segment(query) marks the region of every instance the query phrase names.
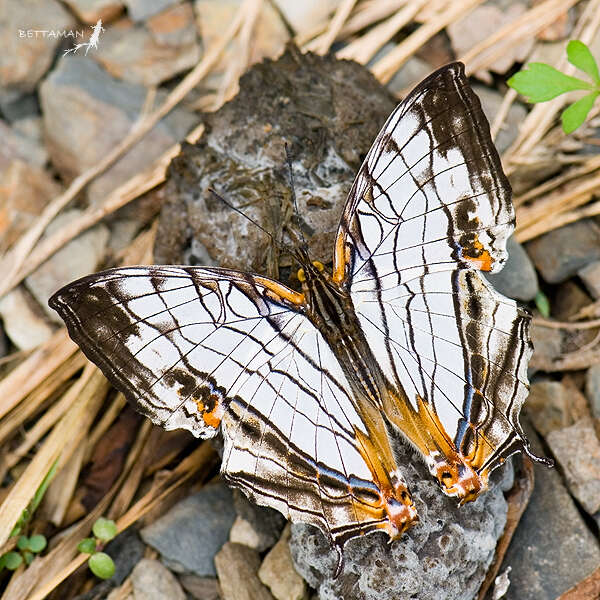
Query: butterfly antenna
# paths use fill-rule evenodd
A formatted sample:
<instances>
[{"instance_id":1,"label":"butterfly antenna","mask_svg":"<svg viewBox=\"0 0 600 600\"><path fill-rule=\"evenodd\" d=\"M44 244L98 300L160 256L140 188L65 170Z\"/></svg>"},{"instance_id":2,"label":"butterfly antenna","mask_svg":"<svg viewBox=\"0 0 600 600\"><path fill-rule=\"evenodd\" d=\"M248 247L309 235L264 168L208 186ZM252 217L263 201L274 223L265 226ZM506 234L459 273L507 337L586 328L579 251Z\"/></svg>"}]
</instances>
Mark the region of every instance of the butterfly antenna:
<instances>
[{"instance_id":1,"label":"butterfly antenna","mask_svg":"<svg viewBox=\"0 0 600 600\"><path fill-rule=\"evenodd\" d=\"M232 204L220 195L212 188L208 188L208 190L213 196L235 212L239 214L253 224L261 231L266 234L279 249L281 251L287 252L297 259L298 252L293 248L286 245L279 241L268 231L255 220L246 214L241 210Z\"/></svg>"},{"instance_id":2,"label":"butterfly antenna","mask_svg":"<svg viewBox=\"0 0 600 600\"><path fill-rule=\"evenodd\" d=\"M286 161L288 167L290 187L291 191L296 221L297 226L300 236L300 241L302 250L304 255L308 256L308 245L303 233L301 225L299 209L298 210L297 198L295 190L291 152L286 141L285 145Z\"/></svg>"}]
</instances>

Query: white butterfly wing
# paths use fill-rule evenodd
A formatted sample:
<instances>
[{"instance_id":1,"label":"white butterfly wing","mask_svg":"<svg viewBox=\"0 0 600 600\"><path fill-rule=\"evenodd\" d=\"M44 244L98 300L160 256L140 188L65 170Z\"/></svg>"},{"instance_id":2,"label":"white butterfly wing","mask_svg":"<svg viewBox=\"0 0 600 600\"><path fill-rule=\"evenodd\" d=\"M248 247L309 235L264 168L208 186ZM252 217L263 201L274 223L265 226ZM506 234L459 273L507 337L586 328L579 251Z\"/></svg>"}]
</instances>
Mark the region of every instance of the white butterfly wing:
<instances>
[{"instance_id":1,"label":"white butterfly wing","mask_svg":"<svg viewBox=\"0 0 600 600\"><path fill-rule=\"evenodd\" d=\"M334 263L334 277L349 289L360 324L391 387L399 391L400 400L388 408L402 432L421 452L446 492L468 500L486 486L488 472L526 444L517 418L528 391L526 368L531 351L527 315L511 300L499 295L478 272L499 270L506 259L505 244L514 227L514 212L510 199L511 192L479 102L469 86L460 62L444 67L422 82L394 111L376 139L355 180L338 233Z\"/></svg>"},{"instance_id":2,"label":"white butterfly wing","mask_svg":"<svg viewBox=\"0 0 600 600\"><path fill-rule=\"evenodd\" d=\"M352 401L349 385L332 351L301 310L300 295L272 280L231 270L184 267L134 267L106 271L69 284L52 297L50 304L64 318L72 338L139 410L167 429L184 428L198 437L213 437L221 427L225 443L222 470L224 476L260 503L279 509L287 517L317 525L339 545L356 535L382 528L391 535L398 535L415 515L411 500L405 521L388 513L394 498L384 497L389 482L376 468L382 460L367 447L368 432ZM403 481L395 481L398 495L406 489ZM389 463L385 474L397 469L395 462Z\"/></svg>"}]
</instances>

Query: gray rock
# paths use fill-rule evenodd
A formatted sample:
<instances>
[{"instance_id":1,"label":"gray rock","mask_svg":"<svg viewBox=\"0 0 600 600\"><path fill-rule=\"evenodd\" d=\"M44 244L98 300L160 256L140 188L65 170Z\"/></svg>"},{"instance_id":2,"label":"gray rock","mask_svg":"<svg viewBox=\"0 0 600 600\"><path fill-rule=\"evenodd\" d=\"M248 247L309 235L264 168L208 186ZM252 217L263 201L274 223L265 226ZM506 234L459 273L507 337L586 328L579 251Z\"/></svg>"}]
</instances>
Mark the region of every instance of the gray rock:
<instances>
[{"instance_id":1,"label":"gray rock","mask_svg":"<svg viewBox=\"0 0 600 600\"><path fill-rule=\"evenodd\" d=\"M22 94L18 93L8 94L0 88L0 112L5 119L12 124L19 120L34 116L40 117L40 109L36 93Z\"/></svg>"},{"instance_id":2,"label":"gray rock","mask_svg":"<svg viewBox=\"0 0 600 600\"><path fill-rule=\"evenodd\" d=\"M124 9L124 3L120 0L64 0L64 2L77 16L82 22L93 25L100 19L105 24L115 19ZM100 41L103 43L104 34Z\"/></svg>"},{"instance_id":3,"label":"gray rock","mask_svg":"<svg viewBox=\"0 0 600 600\"><path fill-rule=\"evenodd\" d=\"M510 107L504 122L495 140L495 145L501 155L515 140L519 132L519 127L527 115L527 110L523 105L518 102L513 102ZM482 85L474 84L473 88L481 101L483 110L490 123L494 121L504 99L504 96L496 90Z\"/></svg>"},{"instance_id":4,"label":"gray rock","mask_svg":"<svg viewBox=\"0 0 600 600\"><path fill-rule=\"evenodd\" d=\"M526 247L528 253L544 280L550 283L559 283L574 275L581 269L590 263L600 260L600 228L592 219L584 219L549 232L528 243Z\"/></svg>"},{"instance_id":5,"label":"gray rock","mask_svg":"<svg viewBox=\"0 0 600 600\"><path fill-rule=\"evenodd\" d=\"M217 569L223 600L274 600L272 595L259 579L257 574L260 564L259 553L245 546L227 542L215 557L215 564Z\"/></svg>"},{"instance_id":6,"label":"gray rock","mask_svg":"<svg viewBox=\"0 0 600 600\"><path fill-rule=\"evenodd\" d=\"M0 313L4 326L4 331L13 344L20 350L28 350L32 349L48 340L53 334L54 330L41 306L31 296L23 286L19 286L0 299Z\"/></svg>"},{"instance_id":7,"label":"gray rock","mask_svg":"<svg viewBox=\"0 0 600 600\"><path fill-rule=\"evenodd\" d=\"M159 552L162 560L169 568L177 572L190 572L202 577L214 577L216 573L213 560L215 555L227 540L235 517L231 492L224 483L216 483L202 488L198 493L183 500L174 506L169 512L141 531L142 539Z\"/></svg>"},{"instance_id":8,"label":"gray rock","mask_svg":"<svg viewBox=\"0 0 600 600\"><path fill-rule=\"evenodd\" d=\"M41 141L26 135L14 128L9 126L6 122L0 120L0 138L2 141L0 148L0 168L5 168L11 164L15 159L19 159L27 163L42 168L48 160L48 154Z\"/></svg>"},{"instance_id":9,"label":"gray rock","mask_svg":"<svg viewBox=\"0 0 600 600\"><path fill-rule=\"evenodd\" d=\"M585 577L600 565L600 549L597 540L587 527L562 482L557 470L535 464L535 487L529 504L521 520L501 566L501 572L511 565L510 584L505 600L554 600L561 594ZM525 431L534 451L539 454L543 452L535 432L525 423Z\"/></svg>"},{"instance_id":10,"label":"gray rock","mask_svg":"<svg viewBox=\"0 0 600 600\"><path fill-rule=\"evenodd\" d=\"M585 388L587 397L589 402L592 414L596 419L600 419L600 364L596 364L589 368L586 374L586 384Z\"/></svg>"},{"instance_id":11,"label":"gray rock","mask_svg":"<svg viewBox=\"0 0 600 600\"><path fill-rule=\"evenodd\" d=\"M49 297L60 288L70 282L97 270L104 257L109 235L108 228L103 224L99 224L81 234L62 247L25 279L25 285L53 321L61 325L62 321L56 312L49 307L47 303ZM78 217L82 213L78 208L62 212L50 225L46 231L46 236L52 234Z\"/></svg>"},{"instance_id":12,"label":"gray rock","mask_svg":"<svg viewBox=\"0 0 600 600\"><path fill-rule=\"evenodd\" d=\"M533 323L531 327L531 337L534 348L534 352L529 364L529 368L533 372L539 369L543 369L545 365L557 358L563 353L564 335L563 330L545 327Z\"/></svg>"},{"instance_id":13,"label":"gray rock","mask_svg":"<svg viewBox=\"0 0 600 600\"><path fill-rule=\"evenodd\" d=\"M56 49L63 39L60 35L63 31L69 31L75 27L75 19L59 2L52 0L41 2L34 0L24 0L16 2L11 0L0 0L0 87L21 92L32 92L38 82L46 72L52 63Z\"/></svg>"},{"instance_id":14,"label":"gray rock","mask_svg":"<svg viewBox=\"0 0 600 600\"><path fill-rule=\"evenodd\" d=\"M570 490L590 516L600 510L600 442L596 434L593 421L587 418L578 421L572 426L550 432L545 438L563 472Z\"/></svg>"},{"instance_id":15,"label":"gray rock","mask_svg":"<svg viewBox=\"0 0 600 600\"><path fill-rule=\"evenodd\" d=\"M201 53L196 31L196 27L192 5L184 2L154 16L144 23L134 24L128 19L123 19L112 25L102 37L102 42L97 51L93 53L93 58L97 61L113 76L126 81L147 86L155 86L194 66L199 61Z\"/></svg>"},{"instance_id":16,"label":"gray rock","mask_svg":"<svg viewBox=\"0 0 600 600\"><path fill-rule=\"evenodd\" d=\"M569 413L570 395L570 391L562 383L553 381L540 381L532 384L530 392L525 405L525 409L528 416L535 428L541 435L546 436L552 431L566 427L572 424Z\"/></svg>"},{"instance_id":17,"label":"gray rock","mask_svg":"<svg viewBox=\"0 0 600 600\"><path fill-rule=\"evenodd\" d=\"M283 534L280 539L264 558L258 573L259 578L271 591L276 600L306 600L307 596L307 587L305 582L295 569L292 559L289 546L290 528L288 525L285 529Z\"/></svg>"},{"instance_id":18,"label":"gray rock","mask_svg":"<svg viewBox=\"0 0 600 600\"><path fill-rule=\"evenodd\" d=\"M161 12L172 5L177 3L181 0L124 0L130 17L134 21L142 21Z\"/></svg>"},{"instance_id":19,"label":"gray rock","mask_svg":"<svg viewBox=\"0 0 600 600\"><path fill-rule=\"evenodd\" d=\"M219 586L216 578L202 577L192 574L179 574L179 580L186 592L192 596L195 600L219 600L221 597L219 591Z\"/></svg>"},{"instance_id":20,"label":"gray rock","mask_svg":"<svg viewBox=\"0 0 600 600\"><path fill-rule=\"evenodd\" d=\"M286 522L285 518L277 511L273 509L256 505L248 500L245 495L238 490L233 490L234 506L238 516L231 531L230 541L247 545L260 552L272 547L279 539Z\"/></svg>"},{"instance_id":21,"label":"gray rock","mask_svg":"<svg viewBox=\"0 0 600 600\"><path fill-rule=\"evenodd\" d=\"M0 158L0 252L6 251L35 221L53 197L58 196L62 191L61 187L45 170L18 159L14 159L4 166Z\"/></svg>"},{"instance_id":22,"label":"gray rock","mask_svg":"<svg viewBox=\"0 0 600 600\"><path fill-rule=\"evenodd\" d=\"M129 575L135 566L142 559L145 549L137 530L133 528L128 528L112 540L106 545L105 550L113 559L115 563L115 573L111 579L114 585L120 585Z\"/></svg>"},{"instance_id":23,"label":"gray rock","mask_svg":"<svg viewBox=\"0 0 600 600\"><path fill-rule=\"evenodd\" d=\"M94 165L109 152L130 132L132 126L138 119L148 93L142 86L116 80L108 74L92 59L88 57L69 55L61 60L39 89L43 112L47 146L53 164L65 179L69 180ZM197 122L197 117L181 109L175 109L136 145L88 187L88 198L93 202L103 200L107 194L134 174L139 173L175 143L181 140L192 126ZM163 102L165 92L159 91L155 103Z\"/></svg>"},{"instance_id":24,"label":"gray rock","mask_svg":"<svg viewBox=\"0 0 600 600\"><path fill-rule=\"evenodd\" d=\"M519 18L528 9L525 2L513 1L505 11L488 3L482 6L478 6L460 19L456 20L449 24L446 30L456 55L460 56L478 43L488 38L501 28ZM497 73L504 74L516 62L525 60L533 46L535 41L533 36L529 36L518 43L514 44L504 52L490 65L489 69Z\"/></svg>"},{"instance_id":25,"label":"gray rock","mask_svg":"<svg viewBox=\"0 0 600 600\"><path fill-rule=\"evenodd\" d=\"M143 558L136 566L133 570L131 576L134 598L142 598L145 600L185 600L186 596L181 586L174 575L163 565L157 560Z\"/></svg>"},{"instance_id":26,"label":"gray rock","mask_svg":"<svg viewBox=\"0 0 600 600\"><path fill-rule=\"evenodd\" d=\"M518 300L525 301L530 301L534 299L539 289L537 275L530 259L522 245L512 235L507 242L508 260L500 272L492 274L485 274L486 278L491 282L495 289L505 296Z\"/></svg>"},{"instance_id":27,"label":"gray rock","mask_svg":"<svg viewBox=\"0 0 600 600\"><path fill-rule=\"evenodd\" d=\"M490 490L471 503L459 508L455 501L443 495L413 451L399 444L398 458L419 512L419 522L400 539L390 544L385 534L374 534L352 540L344 547L344 562L342 571L338 578L334 578L338 556L318 529L302 524L292 524L291 553L298 571L312 587L317 588L320 600L332 600L341 598L356 600L396 600L400 598L417 598L421 600L472 600L476 595L494 555L496 543L503 531L506 520L507 505L500 487L491 483Z\"/></svg>"},{"instance_id":28,"label":"gray rock","mask_svg":"<svg viewBox=\"0 0 600 600\"><path fill-rule=\"evenodd\" d=\"M596 261L591 263L590 263L578 271L578 275L585 285L592 297L596 300L600 299L600 261Z\"/></svg>"}]
</instances>

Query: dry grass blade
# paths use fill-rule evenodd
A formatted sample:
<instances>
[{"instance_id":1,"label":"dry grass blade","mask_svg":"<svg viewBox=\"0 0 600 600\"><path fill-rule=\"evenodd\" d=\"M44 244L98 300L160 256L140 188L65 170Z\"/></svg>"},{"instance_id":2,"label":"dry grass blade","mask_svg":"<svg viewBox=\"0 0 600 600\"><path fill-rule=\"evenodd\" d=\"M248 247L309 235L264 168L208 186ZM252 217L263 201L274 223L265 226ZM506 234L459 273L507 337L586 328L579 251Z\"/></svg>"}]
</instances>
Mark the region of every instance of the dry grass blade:
<instances>
[{"instance_id":1,"label":"dry grass blade","mask_svg":"<svg viewBox=\"0 0 600 600\"><path fill-rule=\"evenodd\" d=\"M342 0L338 6L332 20L331 20L327 30L319 41L318 45L314 51L318 54L325 55L329 50L331 46L339 34L344 24L348 18L357 0Z\"/></svg>"},{"instance_id":2,"label":"dry grass blade","mask_svg":"<svg viewBox=\"0 0 600 600\"><path fill-rule=\"evenodd\" d=\"M496 140L499 133L509 112L510 108L518 96L517 92L511 88L506 92L501 105L497 113L494 118L494 120L490 127L492 140Z\"/></svg>"},{"instance_id":3,"label":"dry grass blade","mask_svg":"<svg viewBox=\"0 0 600 600\"><path fill-rule=\"evenodd\" d=\"M382 47L402 28L412 21L415 16L418 12L429 0L414 0L413 2L393 15L388 19L377 26L372 28L364 35L351 43L336 53L337 58L354 60L362 64L366 64L376 53Z\"/></svg>"},{"instance_id":4,"label":"dry grass blade","mask_svg":"<svg viewBox=\"0 0 600 600\"><path fill-rule=\"evenodd\" d=\"M76 352L62 363L52 372L21 402L0 421L0 444L5 442L23 427L24 423L38 412L49 399L79 370L86 364L87 360L81 352Z\"/></svg>"},{"instance_id":5,"label":"dry grass blade","mask_svg":"<svg viewBox=\"0 0 600 600\"><path fill-rule=\"evenodd\" d=\"M413 0L368 0L358 4L354 11L342 28L338 35L337 40L345 39L359 31L377 22L390 16L410 3ZM305 51L312 51L320 45L322 36L329 26L329 21L325 21L309 30L299 32L294 39L294 42Z\"/></svg>"},{"instance_id":6,"label":"dry grass blade","mask_svg":"<svg viewBox=\"0 0 600 600\"><path fill-rule=\"evenodd\" d=\"M19 275L33 248L47 226L58 213L92 180L106 169L135 144L147 133L187 95L211 70L227 45L234 37L242 23L249 6L255 5L256 0L246 0L226 32L213 47L208 48L201 61L175 88L159 108L139 120L130 133L118 146L97 165L76 178L66 192L50 203L35 223L0 261L0 267L6 278L0 286L0 298L20 282Z\"/></svg>"},{"instance_id":7,"label":"dry grass blade","mask_svg":"<svg viewBox=\"0 0 600 600\"><path fill-rule=\"evenodd\" d=\"M576 180L581 177L589 174L596 170L600 169L600 156L593 156L585 160L582 165L572 168L565 172L545 182L523 194L513 198L513 204L518 207L539 197L544 196L553 190L571 181Z\"/></svg>"},{"instance_id":8,"label":"dry grass blade","mask_svg":"<svg viewBox=\"0 0 600 600\"><path fill-rule=\"evenodd\" d=\"M73 393L74 398L69 409L53 429L23 473L13 486L0 506L0 546L6 542L12 529L35 492L57 458L59 459L59 468L66 463L86 434L89 426L103 400L103 394L108 388L107 382L96 367L89 365L75 385L78 393Z\"/></svg>"},{"instance_id":9,"label":"dry grass blade","mask_svg":"<svg viewBox=\"0 0 600 600\"><path fill-rule=\"evenodd\" d=\"M466 70L468 74L487 68L499 58L512 46L523 40L528 39L552 23L562 14L581 0L548 0L530 9L512 22L501 28L493 35L480 42L458 59L466 64Z\"/></svg>"},{"instance_id":10,"label":"dry grass blade","mask_svg":"<svg viewBox=\"0 0 600 600\"><path fill-rule=\"evenodd\" d=\"M228 62L219 90L214 99L213 109L215 110L237 93L239 79L249 64L250 46L252 39L252 34L263 5L263 0L254 0L247 7L246 13L238 35L235 41L237 45L237 51L233 57Z\"/></svg>"},{"instance_id":11,"label":"dry grass blade","mask_svg":"<svg viewBox=\"0 0 600 600\"><path fill-rule=\"evenodd\" d=\"M373 74L383 83L387 83L397 71L406 61L411 56L427 41L446 26L462 17L482 2L484 0L457 0L447 3L445 10L441 10L437 13L432 14L431 18L403 41L393 50L376 63L372 69Z\"/></svg>"},{"instance_id":12,"label":"dry grass blade","mask_svg":"<svg viewBox=\"0 0 600 600\"><path fill-rule=\"evenodd\" d=\"M540 199L530 206L522 206L517 208L517 219L516 238L522 243L554 229L562 224L566 224L564 213L588 203L591 198L596 194L600 185L600 173L590 177L574 179L573 185L566 186L566 190L560 189L554 193L547 195L544 199Z\"/></svg>"},{"instance_id":13,"label":"dry grass blade","mask_svg":"<svg viewBox=\"0 0 600 600\"><path fill-rule=\"evenodd\" d=\"M497 544L494 559L488 570L486 577L479 591L478 600L484 600L488 591L492 584L502 564L503 559L522 516L528 504L534 489L534 470L532 461L525 455L522 460L522 466L513 486L505 496L508 506L507 519L503 534Z\"/></svg>"},{"instance_id":14,"label":"dry grass blade","mask_svg":"<svg viewBox=\"0 0 600 600\"><path fill-rule=\"evenodd\" d=\"M65 329L60 329L44 344L37 349L25 360L5 377L0 383L0 417L4 416L16 406L37 387L67 359L79 349L70 339Z\"/></svg>"},{"instance_id":15,"label":"dry grass blade","mask_svg":"<svg viewBox=\"0 0 600 600\"><path fill-rule=\"evenodd\" d=\"M214 451L209 442L204 442L191 454L172 472L171 476L158 487L152 489L145 495L126 513L117 522L118 531L123 531L143 516L157 504L191 477L196 474L213 461ZM39 584L31 595L27 596L27 600L42 600L88 559L87 555L80 554L57 573L53 574L52 578ZM95 509L93 513L93 519L85 518L85 523L89 530L91 524L106 508L107 503L103 500L101 506L101 512ZM15 596L14 600L25 600L25 596L19 597ZM74 547L74 541L70 539L68 543Z\"/></svg>"},{"instance_id":16,"label":"dry grass blade","mask_svg":"<svg viewBox=\"0 0 600 600\"><path fill-rule=\"evenodd\" d=\"M533 320L535 324L544 327L554 329L577 330L593 329L594 328L600 327L600 319L592 320L584 322L569 322L555 321L539 318L534 318Z\"/></svg>"},{"instance_id":17,"label":"dry grass blade","mask_svg":"<svg viewBox=\"0 0 600 600\"><path fill-rule=\"evenodd\" d=\"M161 156L148 170L137 174L109 194L103 203L99 206L91 206L78 217L53 234L42 240L31 253L27 261L14 277L12 284L16 285L68 242L84 231L127 204L165 181L165 172L170 162L181 150L180 144L176 144ZM204 130L204 125L199 125L186 138L190 143L197 140ZM10 291L10 287L5 290Z\"/></svg>"}]
</instances>

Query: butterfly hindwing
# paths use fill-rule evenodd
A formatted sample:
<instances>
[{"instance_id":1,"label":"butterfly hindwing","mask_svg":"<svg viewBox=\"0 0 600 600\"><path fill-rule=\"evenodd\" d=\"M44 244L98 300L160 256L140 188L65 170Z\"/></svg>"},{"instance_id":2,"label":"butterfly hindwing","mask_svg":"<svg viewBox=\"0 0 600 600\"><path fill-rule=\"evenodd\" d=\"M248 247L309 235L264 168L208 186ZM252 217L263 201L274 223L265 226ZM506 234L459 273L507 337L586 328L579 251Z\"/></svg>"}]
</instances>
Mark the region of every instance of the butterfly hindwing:
<instances>
[{"instance_id":1,"label":"butterfly hindwing","mask_svg":"<svg viewBox=\"0 0 600 600\"><path fill-rule=\"evenodd\" d=\"M398 536L416 515L392 454L382 457L370 447L370 435L356 409L347 380L331 349L302 311L299 294L274 281L231 270L187 267L134 267L106 271L72 283L55 294L50 302L67 324L71 337L138 409L166 429L184 428L198 437L213 437L221 427L225 443L222 468L224 476L260 503L279 509L287 517L317 525L339 545L356 535L379 529ZM405 493L406 514L392 513L391 506Z\"/></svg>"},{"instance_id":2,"label":"butterfly hindwing","mask_svg":"<svg viewBox=\"0 0 600 600\"><path fill-rule=\"evenodd\" d=\"M350 292L360 324L391 386L400 392L396 405L386 408L405 435L421 452L446 493L465 499L474 498L486 485L488 473L513 452L523 448L525 443L517 417L528 391L526 367L531 352L528 334L528 317L513 301L498 295L478 271L498 271L506 259L505 241L514 228L514 212L510 199L511 192L479 102L467 83L463 64L455 63L437 71L419 85L394 111L376 139L354 182L339 230L334 263L334 275Z\"/></svg>"}]
</instances>

